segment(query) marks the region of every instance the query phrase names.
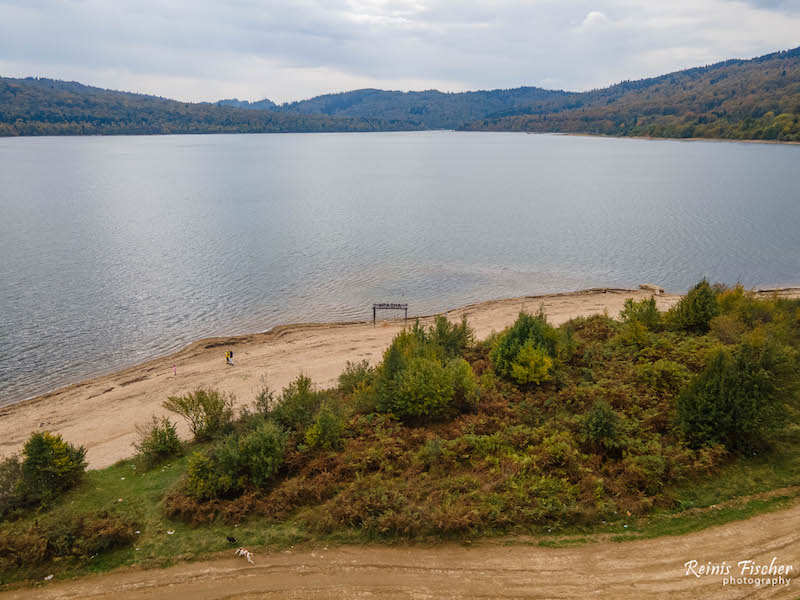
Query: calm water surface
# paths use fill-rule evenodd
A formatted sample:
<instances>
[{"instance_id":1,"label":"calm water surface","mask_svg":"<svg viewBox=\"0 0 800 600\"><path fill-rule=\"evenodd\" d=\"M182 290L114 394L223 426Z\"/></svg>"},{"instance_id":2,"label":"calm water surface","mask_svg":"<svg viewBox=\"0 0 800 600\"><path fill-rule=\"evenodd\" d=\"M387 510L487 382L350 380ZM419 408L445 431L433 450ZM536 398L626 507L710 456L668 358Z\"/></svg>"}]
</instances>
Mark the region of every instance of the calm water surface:
<instances>
[{"instance_id":1,"label":"calm water surface","mask_svg":"<svg viewBox=\"0 0 800 600\"><path fill-rule=\"evenodd\" d=\"M588 138L544 135L431 132L408 133L255 135L0 139L0 405L92 375L175 350L202 336L262 331L281 323L369 318L373 301L408 302L412 314L424 314L495 297L654 282L680 292L702 277L750 286L800 282L800 192L797 185L799 146Z\"/></svg>"}]
</instances>

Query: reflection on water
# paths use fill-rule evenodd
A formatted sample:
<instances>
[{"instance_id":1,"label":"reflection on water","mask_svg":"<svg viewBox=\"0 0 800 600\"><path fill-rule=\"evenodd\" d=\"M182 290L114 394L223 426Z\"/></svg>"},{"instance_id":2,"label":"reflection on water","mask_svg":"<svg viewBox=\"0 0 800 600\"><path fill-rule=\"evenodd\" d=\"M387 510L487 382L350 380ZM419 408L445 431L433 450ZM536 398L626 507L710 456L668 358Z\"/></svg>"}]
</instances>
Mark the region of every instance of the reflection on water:
<instances>
[{"instance_id":1,"label":"reflection on water","mask_svg":"<svg viewBox=\"0 0 800 600\"><path fill-rule=\"evenodd\" d=\"M483 299L602 286L632 286L648 280L674 291L684 290L701 277L749 285L800 281L800 194L794 182L800 146L628 140L513 134L416 132L408 133L0 139L0 339L0 405L88 376L171 351L203 336L265 330L279 323L370 318L372 301L407 301L413 314L428 313Z\"/></svg>"}]
</instances>

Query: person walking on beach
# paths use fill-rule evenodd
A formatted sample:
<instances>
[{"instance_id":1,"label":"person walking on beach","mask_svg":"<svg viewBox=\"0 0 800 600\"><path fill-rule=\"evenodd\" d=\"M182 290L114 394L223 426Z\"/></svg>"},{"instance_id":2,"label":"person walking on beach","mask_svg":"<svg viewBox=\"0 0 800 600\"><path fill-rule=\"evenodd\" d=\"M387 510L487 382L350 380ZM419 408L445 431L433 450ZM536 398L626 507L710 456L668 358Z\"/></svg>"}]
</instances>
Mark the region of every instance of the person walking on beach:
<instances>
[{"instance_id":1,"label":"person walking on beach","mask_svg":"<svg viewBox=\"0 0 800 600\"><path fill-rule=\"evenodd\" d=\"M233 357L233 353L230 349L229 351L226 351L226 360L227 364L233 366L232 357Z\"/></svg>"}]
</instances>

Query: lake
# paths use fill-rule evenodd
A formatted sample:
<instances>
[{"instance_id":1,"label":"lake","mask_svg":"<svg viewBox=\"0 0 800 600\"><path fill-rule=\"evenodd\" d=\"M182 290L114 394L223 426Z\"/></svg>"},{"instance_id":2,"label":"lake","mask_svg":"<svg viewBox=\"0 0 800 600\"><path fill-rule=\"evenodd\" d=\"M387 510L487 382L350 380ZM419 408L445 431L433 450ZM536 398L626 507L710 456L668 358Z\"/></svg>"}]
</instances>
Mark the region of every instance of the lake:
<instances>
[{"instance_id":1,"label":"lake","mask_svg":"<svg viewBox=\"0 0 800 600\"><path fill-rule=\"evenodd\" d=\"M751 286L796 284L800 279L800 189L797 184L800 146L639 140L508 133L413 132L403 133L27 138L0 138L0 405L34 395L77 380L174 351L198 338L267 330L278 323L370 319L372 302L408 302L410 315L428 314L479 300L605 286L634 287L643 282L659 283L670 291L684 291L701 278Z\"/></svg>"}]
</instances>

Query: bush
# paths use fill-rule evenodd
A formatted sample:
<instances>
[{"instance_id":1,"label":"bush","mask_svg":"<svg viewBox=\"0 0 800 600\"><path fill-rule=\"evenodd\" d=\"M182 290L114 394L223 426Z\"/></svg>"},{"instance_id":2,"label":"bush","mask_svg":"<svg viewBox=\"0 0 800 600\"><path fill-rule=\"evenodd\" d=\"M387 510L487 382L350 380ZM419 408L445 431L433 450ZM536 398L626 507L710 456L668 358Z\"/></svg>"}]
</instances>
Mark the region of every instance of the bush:
<instances>
[{"instance_id":1,"label":"bush","mask_svg":"<svg viewBox=\"0 0 800 600\"><path fill-rule=\"evenodd\" d=\"M452 403L456 410L460 412L466 412L474 410L477 406L480 394L478 382L476 377L469 363L462 358L457 358L450 361L446 367L447 373L452 383L453 391L453 398Z\"/></svg>"},{"instance_id":2,"label":"bush","mask_svg":"<svg viewBox=\"0 0 800 600\"><path fill-rule=\"evenodd\" d=\"M418 421L438 419L461 410L470 410L477 402L477 384L469 364L461 358L442 359L447 353L439 343L453 335L449 343L454 348L457 344L453 340L472 339L464 320L460 326L438 323L440 327L426 330L417 324L410 330L405 330L396 336L384 355L382 363L376 372L375 380L370 389L360 390L358 394L359 404L365 404L369 400L374 400L377 411L392 414L401 419Z\"/></svg>"},{"instance_id":3,"label":"bush","mask_svg":"<svg viewBox=\"0 0 800 600\"><path fill-rule=\"evenodd\" d=\"M735 344L740 342L746 331L745 325L736 315L730 314L721 314L714 317L710 322L710 334L724 344Z\"/></svg>"},{"instance_id":4,"label":"bush","mask_svg":"<svg viewBox=\"0 0 800 600\"><path fill-rule=\"evenodd\" d=\"M221 434L230 429L233 418L233 411L234 397L212 389L198 388L185 396L177 397L169 397L163 404L164 408L185 418L193 435L197 441L204 441Z\"/></svg>"},{"instance_id":5,"label":"bush","mask_svg":"<svg viewBox=\"0 0 800 600\"><path fill-rule=\"evenodd\" d=\"M159 418L154 415L146 425L137 425L136 429L138 438L133 445L146 467L151 467L161 463L176 455L180 454L182 445L177 433L175 425L166 417Z\"/></svg>"},{"instance_id":6,"label":"bush","mask_svg":"<svg viewBox=\"0 0 800 600\"><path fill-rule=\"evenodd\" d=\"M764 444L769 434L783 426L785 413L783 405L795 377L788 357L783 350L768 342L759 344L746 341L732 353L720 350L713 357L710 365L678 399L678 419L691 445L695 447L723 444L729 451L742 452L749 451Z\"/></svg>"},{"instance_id":7,"label":"bush","mask_svg":"<svg viewBox=\"0 0 800 600\"><path fill-rule=\"evenodd\" d=\"M652 338L652 334L642 322L634 320L624 325L620 330L616 338L622 345L638 349L642 349L649 345Z\"/></svg>"},{"instance_id":8,"label":"bush","mask_svg":"<svg viewBox=\"0 0 800 600\"><path fill-rule=\"evenodd\" d=\"M635 375L638 381L656 391L662 393L677 394L687 385L691 377L690 373L687 368L680 364L670 360L660 359L652 363L645 363L637 365L635 369Z\"/></svg>"},{"instance_id":9,"label":"bush","mask_svg":"<svg viewBox=\"0 0 800 600\"><path fill-rule=\"evenodd\" d=\"M359 362L353 362L347 361L344 371L340 375L338 379L338 384L339 390L346 394L351 394L360 388L367 386L372 382L375 372L375 368L371 367L368 360L365 359Z\"/></svg>"},{"instance_id":10,"label":"bush","mask_svg":"<svg viewBox=\"0 0 800 600\"><path fill-rule=\"evenodd\" d=\"M511 366L511 376L518 384L533 384L537 385L550 379L553 365L553 360L540 346L536 346L529 340L519 351Z\"/></svg>"},{"instance_id":11,"label":"bush","mask_svg":"<svg viewBox=\"0 0 800 600\"><path fill-rule=\"evenodd\" d=\"M283 462L284 456L286 451L287 435L277 424L267 421L258 428L252 431L240 439L238 446L241 462L239 473L244 474L253 485L262 487L268 483L278 471Z\"/></svg>"},{"instance_id":12,"label":"bush","mask_svg":"<svg viewBox=\"0 0 800 600\"><path fill-rule=\"evenodd\" d=\"M184 492L191 497L202 501L220 498L228 498L238 496L249 483L262 488L275 476L283 462L286 450L287 436L283 429L272 421L263 421L259 426L242 436L230 435L222 439L210 450L196 452L189 458L186 477L183 484Z\"/></svg>"},{"instance_id":13,"label":"bush","mask_svg":"<svg viewBox=\"0 0 800 600\"><path fill-rule=\"evenodd\" d=\"M469 327L465 315L459 324L453 324L445 316L436 316L433 325L428 331L429 342L442 349L445 360L460 356L467 347L471 346L474 342L474 331Z\"/></svg>"},{"instance_id":14,"label":"bush","mask_svg":"<svg viewBox=\"0 0 800 600\"><path fill-rule=\"evenodd\" d=\"M619 447L620 425L620 417L606 401L596 401L589 412L584 416L583 426L584 434L589 441L594 445L605 451L614 450Z\"/></svg>"},{"instance_id":15,"label":"bush","mask_svg":"<svg viewBox=\"0 0 800 600\"><path fill-rule=\"evenodd\" d=\"M623 309L620 314L621 320L628 324L636 322L641 324L648 329L652 331L657 331L661 325L661 315L656 306L655 297L638 301L631 299L626 299Z\"/></svg>"},{"instance_id":16,"label":"bush","mask_svg":"<svg viewBox=\"0 0 800 600\"><path fill-rule=\"evenodd\" d=\"M270 413L270 417L277 421L284 428L302 433L311 425L317 412L325 400L329 398L329 394L324 391L318 391L314 389L310 378L301 373L288 387L284 388L280 400Z\"/></svg>"},{"instance_id":17,"label":"bush","mask_svg":"<svg viewBox=\"0 0 800 600\"><path fill-rule=\"evenodd\" d=\"M24 506L24 499L22 495L22 466L19 456L11 456L0 461L0 519L9 513Z\"/></svg>"},{"instance_id":18,"label":"bush","mask_svg":"<svg viewBox=\"0 0 800 600\"><path fill-rule=\"evenodd\" d=\"M311 448L319 448L327 450L332 450L340 448L341 444L341 440L345 427L344 421L340 415L329 406L323 406L317 414L314 422L307 432L305 438L307 445Z\"/></svg>"},{"instance_id":19,"label":"bush","mask_svg":"<svg viewBox=\"0 0 800 600\"><path fill-rule=\"evenodd\" d=\"M254 403L254 410L257 415L264 416L268 416L270 412L274 407L275 403L275 397L274 393L270 387L265 376L261 376L260 383Z\"/></svg>"},{"instance_id":20,"label":"bush","mask_svg":"<svg viewBox=\"0 0 800 600\"><path fill-rule=\"evenodd\" d=\"M438 360L429 358L415 357L410 359L406 366L387 387L387 392L380 399L379 409L383 412L389 412L402 419L433 419L443 416L451 406L454 396L453 382L444 368Z\"/></svg>"},{"instance_id":21,"label":"bush","mask_svg":"<svg viewBox=\"0 0 800 600\"><path fill-rule=\"evenodd\" d=\"M704 279L696 285L669 311L667 316L672 328L697 333L705 333L709 331L711 321L719 312L715 293L708 281Z\"/></svg>"},{"instance_id":22,"label":"bush","mask_svg":"<svg viewBox=\"0 0 800 600\"><path fill-rule=\"evenodd\" d=\"M58 514L38 521L33 525L18 525L0 531L0 572L7 572L26 567L38 567L51 561L67 558L78 558L84 560L100 553L131 544L135 538L135 524L105 511L80 515L70 514Z\"/></svg>"},{"instance_id":23,"label":"bush","mask_svg":"<svg viewBox=\"0 0 800 600\"><path fill-rule=\"evenodd\" d=\"M520 383L539 383L548 379L557 350L557 334L555 329L547 323L545 315L541 311L536 316L520 312L517 321L499 337L496 344L490 353L490 359L497 373L516 380Z\"/></svg>"},{"instance_id":24,"label":"bush","mask_svg":"<svg viewBox=\"0 0 800 600\"><path fill-rule=\"evenodd\" d=\"M223 469L219 460L212 456L206 451L196 451L189 457L185 480L183 485L184 491L187 495L201 501L236 496L241 492L245 484L244 478L239 477ZM221 454L230 457L229 448L225 448ZM223 440L223 448L227 441Z\"/></svg>"},{"instance_id":25,"label":"bush","mask_svg":"<svg viewBox=\"0 0 800 600\"><path fill-rule=\"evenodd\" d=\"M45 505L55 500L58 496L77 485L84 475L86 466L85 456L86 451L82 446L77 448L63 440L61 436L45 432L33 434L25 444L22 454L20 489L27 505Z\"/></svg>"}]
</instances>

